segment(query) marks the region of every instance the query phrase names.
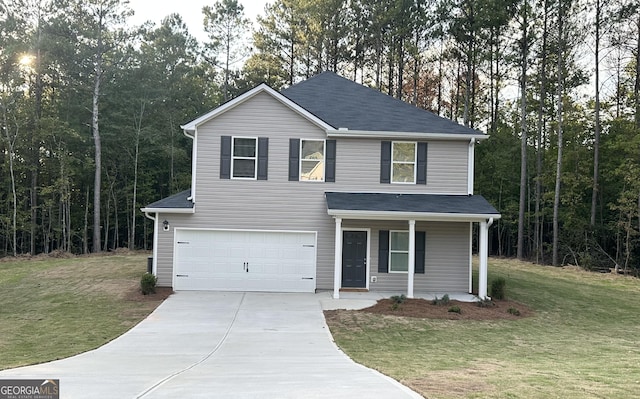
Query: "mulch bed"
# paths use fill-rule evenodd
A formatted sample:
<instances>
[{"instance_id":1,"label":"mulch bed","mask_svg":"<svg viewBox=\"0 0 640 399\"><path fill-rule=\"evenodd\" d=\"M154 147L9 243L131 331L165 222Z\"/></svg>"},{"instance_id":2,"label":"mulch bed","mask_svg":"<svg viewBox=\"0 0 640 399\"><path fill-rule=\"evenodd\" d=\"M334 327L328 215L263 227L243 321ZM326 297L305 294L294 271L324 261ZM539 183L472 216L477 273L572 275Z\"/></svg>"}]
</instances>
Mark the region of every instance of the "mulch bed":
<instances>
[{"instance_id":1,"label":"mulch bed","mask_svg":"<svg viewBox=\"0 0 640 399\"><path fill-rule=\"evenodd\" d=\"M423 299L406 299L401 303L394 307L394 301L391 299L382 299L369 308L361 309L360 312L417 318L461 320L515 320L533 315L533 311L525 305L514 301L506 300L498 300L492 301L493 306L481 307L476 303L463 302L452 300L445 304L439 304L435 305L430 301ZM449 310L454 307L460 308L460 313L450 312ZM520 315L515 315L509 312L510 308L518 311Z\"/></svg>"}]
</instances>

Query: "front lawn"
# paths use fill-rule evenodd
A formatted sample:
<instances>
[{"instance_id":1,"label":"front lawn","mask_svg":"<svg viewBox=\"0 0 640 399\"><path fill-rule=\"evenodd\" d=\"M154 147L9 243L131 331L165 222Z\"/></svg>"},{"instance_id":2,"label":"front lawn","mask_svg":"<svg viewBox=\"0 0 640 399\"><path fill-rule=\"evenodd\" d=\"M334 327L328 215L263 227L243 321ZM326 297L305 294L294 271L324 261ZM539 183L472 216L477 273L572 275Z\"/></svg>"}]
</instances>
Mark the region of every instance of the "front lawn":
<instances>
[{"instance_id":1,"label":"front lawn","mask_svg":"<svg viewBox=\"0 0 640 399\"><path fill-rule=\"evenodd\" d=\"M138 293L140 277L146 270L147 254L126 254L118 255L87 256L68 258L39 257L31 259L0 259L0 370L63 358L98 347L122 334L147 316L160 303L162 296L143 298Z\"/></svg>"},{"instance_id":2,"label":"front lawn","mask_svg":"<svg viewBox=\"0 0 640 399\"><path fill-rule=\"evenodd\" d=\"M546 267L512 260L491 259L489 266L489 278L505 277L508 298L525 304L534 311L533 316L507 320L484 321L419 319L379 315L355 311L341 311L331 314L327 320L337 344L355 360L397 379L428 398L636 398L640 389L640 346L637 341L640 334L640 280L617 275L588 273L575 268Z\"/></svg>"}]
</instances>

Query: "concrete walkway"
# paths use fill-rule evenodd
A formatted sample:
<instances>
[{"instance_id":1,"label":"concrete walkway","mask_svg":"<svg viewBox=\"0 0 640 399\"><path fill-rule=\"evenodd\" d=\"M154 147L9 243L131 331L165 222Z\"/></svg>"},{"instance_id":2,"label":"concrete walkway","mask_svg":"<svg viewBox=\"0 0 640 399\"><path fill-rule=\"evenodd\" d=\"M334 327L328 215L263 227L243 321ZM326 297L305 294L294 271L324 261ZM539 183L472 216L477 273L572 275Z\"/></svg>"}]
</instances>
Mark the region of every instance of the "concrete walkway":
<instances>
[{"instance_id":1,"label":"concrete walkway","mask_svg":"<svg viewBox=\"0 0 640 399\"><path fill-rule=\"evenodd\" d=\"M0 372L0 379L60 379L60 398L282 398L421 398L417 394L390 378L355 363L340 351L333 342L321 312L322 308L363 307L376 301L362 298L332 300L328 293L310 294L236 293L211 292L178 292L170 297L146 319L124 335L96 350L58 361Z\"/></svg>"}]
</instances>

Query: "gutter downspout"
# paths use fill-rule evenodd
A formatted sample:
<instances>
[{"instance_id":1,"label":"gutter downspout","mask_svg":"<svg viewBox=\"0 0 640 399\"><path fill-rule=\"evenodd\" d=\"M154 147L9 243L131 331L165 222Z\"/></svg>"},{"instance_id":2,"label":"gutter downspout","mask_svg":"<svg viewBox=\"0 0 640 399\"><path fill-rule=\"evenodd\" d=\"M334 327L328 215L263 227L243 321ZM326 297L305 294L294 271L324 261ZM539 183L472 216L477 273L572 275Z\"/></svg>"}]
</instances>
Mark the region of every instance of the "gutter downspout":
<instances>
[{"instance_id":1,"label":"gutter downspout","mask_svg":"<svg viewBox=\"0 0 640 399\"><path fill-rule=\"evenodd\" d=\"M467 178L468 182L468 188L467 186L468 195L473 195L474 189L474 178L475 148L476 138L471 138L469 143L468 156L468 174Z\"/></svg>"},{"instance_id":2,"label":"gutter downspout","mask_svg":"<svg viewBox=\"0 0 640 399\"><path fill-rule=\"evenodd\" d=\"M153 247L152 251L153 255L152 254L153 259L152 264L152 274L157 277L157 259L158 237L158 220L157 213L155 217L150 215L149 212L144 212L145 216L146 217L154 222L153 239Z\"/></svg>"},{"instance_id":3,"label":"gutter downspout","mask_svg":"<svg viewBox=\"0 0 640 399\"><path fill-rule=\"evenodd\" d=\"M194 135L190 135L187 130L183 130L184 135L189 138L193 141L192 154L192 168L191 191L191 195L186 199L195 203L194 198L195 200L195 183L196 167L197 141L195 140L195 136L197 133L197 131L194 131Z\"/></svg>"}]
</instances>

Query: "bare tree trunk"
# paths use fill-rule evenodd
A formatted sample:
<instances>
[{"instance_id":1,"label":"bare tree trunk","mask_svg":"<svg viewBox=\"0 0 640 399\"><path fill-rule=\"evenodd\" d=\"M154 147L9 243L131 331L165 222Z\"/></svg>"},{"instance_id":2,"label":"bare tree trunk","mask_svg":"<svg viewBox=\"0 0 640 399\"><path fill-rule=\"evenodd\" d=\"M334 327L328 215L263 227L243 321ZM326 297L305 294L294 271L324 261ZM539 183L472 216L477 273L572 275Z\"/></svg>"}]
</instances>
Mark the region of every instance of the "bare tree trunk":
<instances>
[{"instance_id":1,"label":"bare tree trunk","mask_svg":"<svg viewBox=\"0 0 640 399\"><path fill-rule=\"evenodd\" d=\"M99 131L99 106L100 88L103 72L102 68L103 56L102 30L98 31L98 41L95 59L95 68L94 87L92 101L92 129L95 151L94 197L93 198L93 252L101 252L101 230L100 226L101 220L100 214L101 206L101 139ZM101 30L102 28L102 16L101 14L99 25Z\"/></svg>"},{"instance_id":2,"label":"bare tree trunk","mask_svg":"<svg viewBox=\"0 0 640 399\"><path fill-rule=\"evenodd\" d=\"M560 0L559 4L558 23L558 35L559 39L557 64L558 82L557 94L558 98L557 111L557 136L558 144L556 168L556 176L554 200L553 213L553 236L552 259L552 264L556 266L560 264L558 259L559 249L559 213L562 163L563 137L563 102L564 80L564 29L563 0Z\"/></svg>"},{"instance_id":3,"label":"bare tree trunk","mask_svg":"<svg viewBox=\"0 0 640 399\"><path fill-rule=\"evenodd\" d=\"M527 0L523 1L523 30L522 34L521 57L522 66L521 75L521 158L520 183L519 202L518 238L517 239L517 258L521 260L524 259L524 235L527 174L527 138L526 101L526 84L527 62L528 53L527 10Z\"/></svg>"},{"instance_id":4,"label":"bare tree trunk","mask_svg":"<svg viewBox=\"0 0 640 399\"><path fill-rule=\"evenodd\" d=\"M635 78L634 92L635 112L635 119L636 127L640 127L640 11L638 14L637 28L638 34L635 54L636 52Z\"/></svg>"},{"instance_id":5,"label":"bare tree trunk","mask_svg":"<svg viewBox=\"0 0 640 399\"><path fill-rule=\"evenodd\" d=\"M600 0L596 0L595 33L595 108L594 145L593 178L591 205L590 227L594 228L596 220L597 199L599 188L599 160L600 138L600 132L601 128L600 123L600 96L599 87L600 83L599 74L599 53L600 37L601 9Z\"/></svg>"},{"instance_id":6,"label":"bare tree trunk","mask_svg":"<svg viewBox=\"0 0 640 399\"><path fill-rule=\"evenodd\" d=\"M139 146L141 131L142 122L146 104L142 102L139 116L135 122L136 135L134 159L134 177L132 205L132 213L131 224L128 247L132 251L135 247L135 238L137 207L136 209L137 198L138 166L139 156ZM173 137L173 131L171 133Z\"/></svg>"},{"instance_id":7,"label":"bare tree trunk","mask_svg":"<svg viewBox=\"0 0 640 399\"><path fill-rule=\"evenodd\" d=\"M543 141L543 131L545 130L544 109L546 98L546 64L547 60L546 56L547 46L548 2L545 0L544 5L544 17L542 39L542 58L540 66L540 102L538 111L537 130L536 157L536 173L535 196L535 221L534 246L536 253L536 263L542 262L542 238L543 232L541 216L541 208L542 186L541 178L542 176L542 149L544 148Z\"/></svg>"},{"instance_id":8,"label":"bare tree trunk","mask_svg":"<svg viewBox=\"0 0 640 399\"><path fill-rule=\"evenodd\" d=\"M3 128L8 145L9 154L9 167L11 183L12 203L12 217L11 221L12 229L12 236L13 256L17 256L17 200L16 183L14 165L14 161L16 157L15 148L15 144L18 133L18 125L15 126L15 132L11 138L9 131L11 130L9 124L7 112L7 109L3 107Z\"/></svg>"},{"instance_id":9,"label":"bare tree trunk","mask_svg":"<svg viewBox=\"0 0 640 399\"><path fill-rule=\"evenodd\" d=\"M87 188L85 195L85 211L84 215L83 238L83 254L85 254L89 253L89 249L88 242L89 241L88 234L88 220L89 198L89 189Z\"/></svg>"}]
</instances>

